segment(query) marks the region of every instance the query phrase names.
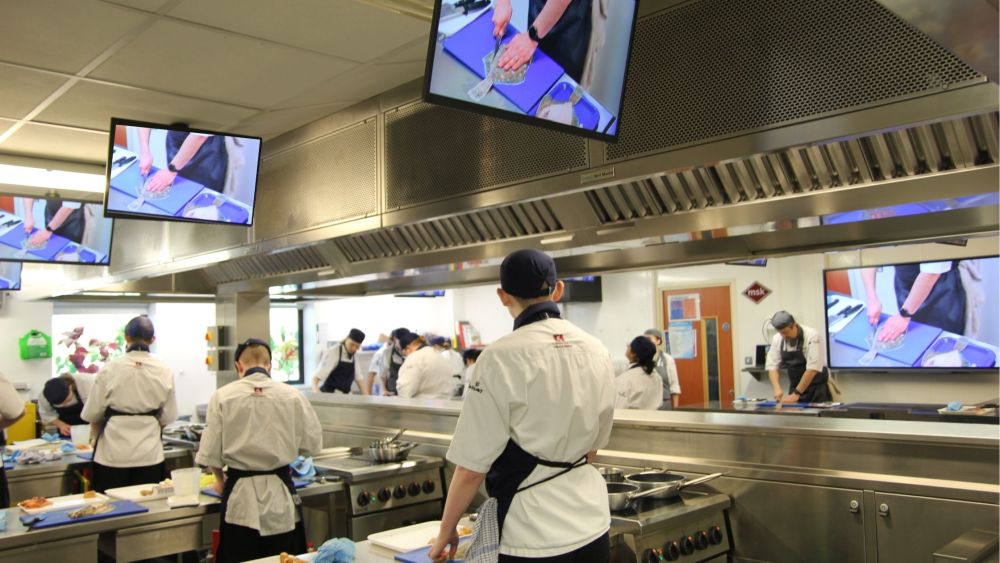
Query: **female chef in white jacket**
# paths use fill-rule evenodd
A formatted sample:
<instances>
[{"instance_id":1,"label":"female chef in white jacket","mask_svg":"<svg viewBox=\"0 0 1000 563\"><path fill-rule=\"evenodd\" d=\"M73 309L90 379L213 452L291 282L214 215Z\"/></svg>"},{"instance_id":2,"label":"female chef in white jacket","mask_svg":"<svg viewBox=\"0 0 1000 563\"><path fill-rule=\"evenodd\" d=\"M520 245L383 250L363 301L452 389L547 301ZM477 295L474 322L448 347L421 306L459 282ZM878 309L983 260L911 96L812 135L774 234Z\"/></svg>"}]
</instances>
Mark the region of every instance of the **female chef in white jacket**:
<instances>
[{"instance_id":1,"label":"female chef in white jacket","mask_svg":"<svg viewBox=\"0 0 1000 563\"><path fill-rule=\"evenodd\" d=\"M422 398L445 399L450 398L452 387L453 368L450 361L439 353L434 347L427 345L425 339L414 333L408 332L398 338L402 352L406 359L400 368L396 388L397 396L409 398Z\"/></svg>"},{"instance_id":2,"label":"female chef in white jacket","mask_svg":"<svg viewBox=\"0 0 1000 563\"><path fill-rule=\"evenodd\" d=\"M615 409L631 409L658 410L662 403L662 381L658 374L654 372L655 366L654 360L656 352L655 346L646 336L638 336L631 341L625 353L630 365L630 369L616 377L615 383L616 391Z\"/></svg>"}]
</instances>

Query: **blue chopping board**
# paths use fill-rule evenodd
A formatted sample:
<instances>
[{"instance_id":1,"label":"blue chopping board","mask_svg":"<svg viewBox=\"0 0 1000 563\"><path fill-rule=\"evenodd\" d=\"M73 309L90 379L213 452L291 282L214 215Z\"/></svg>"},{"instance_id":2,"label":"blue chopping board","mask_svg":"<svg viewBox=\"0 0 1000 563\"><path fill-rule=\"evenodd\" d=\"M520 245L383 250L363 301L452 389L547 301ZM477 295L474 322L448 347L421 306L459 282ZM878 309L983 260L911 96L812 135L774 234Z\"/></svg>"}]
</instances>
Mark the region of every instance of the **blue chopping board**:
<instances>
[{"instance_id":1,"label":"blue chopping board","mask_svg":"<svg viewBox=\"0 0 1000 563\"><path fill-rule=\"evenodd\" d=\"M903 363L907 366L914 366L926 350L942 332L941 328L934 327L917 322L911 320L902 346L893 350L879 350L878 355ZM866 314L859 314L843 329L834 338L839 342L867 352L872 347L868 341L872 333L872 329ZM890 315L882 314L879 322L880 326Z\"/></svg>"},{"instance_id":2,"label":"blue chopping board","mask_svg":"<svg viewBox=\"0 0 1000 563\"><path fill-rule=\"evenodd\" d=\"M215 498L221 498L222 495L218 493L211 487L205 487L200 490L201 494ZM300 489L305 487L311 484L307 481L293 480L292 482L295 489Z\"/></svg>"},{"instance_id":3,"label":"blue chopping board","mask_svg":"<svg viewBox=\"0 0 1000 563\"><path fill-rule=\"evenodd\" d=\"M993 351L976 345L970 342L966 346L960 353L963 358L968 362L979 368L994 367L996 360L996 356ZM949 336L942 336L928 349L928 353L941 354L954 350L958 342L957 338Z\"/></svg>"},{"instance_id":4,"label":"blue chopping board","mask_svg":"<svg viewBox=\"0 0 1000 563\"><path fill-rule=\"evenodd\" d=\"M225 201L218 208L218 212L220 217L219 221L223 222L239 224L246 224L249 220L249 212L244 208L234 203L227 197L209 188L206 188L190 201L177 215L183 217L185 212L190 208L194 208L212 206L217 198L221 198Z\"/></svg>"},{"instance_id":5,"label":"blue chopping board","mask_svg":"<svg viewBox=\"0 0 1000 563\"><path fill-rule=\"evenodd\" d=\"M137 198L116 189L110 189L107 194L107 209L113 212L118 211L129 213L153 215L164 215L163 211L149 204L148 201L144 201L143 205L136 211L129 210L127 206Z\"/></svg>"},{"instance_id":6,"label":"blue chopping board","mask_svg":"<svg viewBox=\"0 0 1000 563\"><path fill-rule=\"evenodd\" d=\"M494 26L492 21L493 9L484 12L473 21L443 41L443 49L461 62L480 78L485 78L486 72L483 61L484 57L495 49ZM494 88L513 103L526 115L565 72L560 66L540 49L536 49L525 75L525 79L522 83L514 85L495 84ZM519 31L508 23L502 43L507 44Z\"/></svg>"},{"instance_id":7,"label":"blue chopping board","mask_svg":"<svg viewBox=\"0 0 1000 563\"><path fill-rule=\"evenodd\" d=\"M33 250L28 250L28 254L41 258L50 262L61 249L71 242L68 239L59 235L53 234L48 241L44 248ZM22 249L22 243L28 236L22 227L18 227L10 230L0 238L3 243L18 250ZM33 228L32 235L38 231L38 228Z\"/></svg>"},{"instance_id":8,"label":"blue chopping board","mask_svg":"<svg viewBox=\"0 0 1000 563\"><path fill-rule=\"evenodd\" d=\"M158 210L155 214L175 216L189 201L203 189L202 185L187 179L178 174L172 185L168 196L160 199L152 199L148 198L143 202ZM127 204L139 196L138 191L143 182L137 161L111 180L111 187L130 196L125 205L113 208L112 211L119 211L127 213L137 213L127 208ZM153 176L159 169L151 167L149 177Z\"/></svg>"},{"instance_id":9,"label":"blue chopping board","mask_svg":"<svg viewBox=\"0 0 1000 563\"><path fill-rule=\"evenodd\" d=\"M81 245L71 242L60 251L60 254L70 254L79 253L79 259L75 262L84 263L94 263L97 259L97 254L93 251Z\"/></svg>"},{"instance_id":10,"label":"blue chopping board","mask_svg":"<svg viewBox=\"0 0 1000 563\"><path fill-rule=\"evenodd\" d=\"M68 517L69 513L79 509L80 507L67 510L45 513L45 519L32 524L31 529L41 529L96 520L128 515L149 512L148 508L128 500L119 500L108 503L116 507L112 511L101 514L91 515L76 519L72 519ZM35 517L27 514L19 517L22 523L29 522Z\"/></svg>"},{"instance_id":11,"label":"blue chopping board","mask_svg":"<svg viewBox=\"0 0 1000 563\"><path fill-rule=\"evenodd\" d=\"M431 559L427 555L430 549L430 545L428 545L406 553L397 554L394 559L406 563L433 563ZM460 544L463 544L471 540L471 536L460 538ZM459 563L465 560L451 560Z\"/></svg>"}]
</instances>

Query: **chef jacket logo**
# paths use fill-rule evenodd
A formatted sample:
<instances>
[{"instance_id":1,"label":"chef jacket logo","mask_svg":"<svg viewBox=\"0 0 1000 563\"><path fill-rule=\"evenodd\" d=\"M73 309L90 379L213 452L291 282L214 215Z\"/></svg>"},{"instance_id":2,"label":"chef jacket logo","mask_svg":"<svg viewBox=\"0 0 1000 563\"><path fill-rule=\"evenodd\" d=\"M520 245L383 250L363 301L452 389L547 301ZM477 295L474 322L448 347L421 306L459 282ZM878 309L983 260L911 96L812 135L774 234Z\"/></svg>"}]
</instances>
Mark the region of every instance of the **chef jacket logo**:
<instances>
[{"instance_id":1,"label":"chef jacket logo","mask_svg":"<svg viewBox=\"0 0 1000 563\"><path fill-rule=\"evenodd\" d=\"M254 387L253 391L253 395L256 396L260 396L260 397L264 396L264 388L262 387Z\"/></svg>"},{"instance_id":2,"label":"chef jacket logo","mask_svg":"<svg viewBox=\"0 0 1000 563\"><path fill-rule=\"evenodd\" d=\"M773 292L768 288L758 282L755 281L741 293L756 304L758 304Z\"/></svg>"},{"instance_id":3,"label":"chef jacket logo","mask_svg":"<svg viewBox=\"0 0 1000 563\"><path fill-rule=\"evenodd\" d=\"M471 382L468 388L469 390L474 391L479 393L483 393L485 391L484 390L481 385L479 380L478 380Z\"/></svg>"},{"instance_id":4,"label":"chef jacket logo","mask_svg":"<svg viewBox=\"0 0 1000 563\"><path fill-rule=\"evenodd\" d=\"M556 342L565 342L565 338L564 335L560 334L556 334L552 336Z\"/></svg>"}]
</instances>

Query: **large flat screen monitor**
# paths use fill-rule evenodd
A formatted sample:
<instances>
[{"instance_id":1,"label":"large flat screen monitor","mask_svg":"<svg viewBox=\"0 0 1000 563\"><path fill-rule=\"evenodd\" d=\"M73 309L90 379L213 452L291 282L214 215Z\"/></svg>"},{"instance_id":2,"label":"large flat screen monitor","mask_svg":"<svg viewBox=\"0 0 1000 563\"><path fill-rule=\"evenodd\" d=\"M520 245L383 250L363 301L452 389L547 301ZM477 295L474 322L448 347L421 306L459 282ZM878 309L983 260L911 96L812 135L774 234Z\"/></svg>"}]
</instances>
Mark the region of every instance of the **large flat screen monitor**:
<instances>
[{"instance_id":1,"label":"large flat screen monitor","mask_svg":"<svg viewBox=\"0 0 1000 563\"><path fill-rule=\"evenodd\" d=\"M90 265L108 265L112 240L113 220L104 217L101 204L58 198L30 197L0 193L0 260L26 262L53 262Z\"/></svg>"},{"instance_id":2,"label":"large flat screen monitor","mask_svg":"<svg viewBox=\"0 0 1000 563\"><path fill-rule=\"evenodd\" d=\"M637 0L572 0L560 2L540 0L436 0L424 86L425 101L548 127L605 141L616 141L620 125L625 83L637 11Z\"/></svg>"},{"instance_id":3,"label":"large flat screen monitor","mask_svg":"<svg viewBox=\"0 0 1000 563\"><path fill-rule=\"evenodd\" d=\"M171 126L145 123L112 118L106 177L105 215L115 217L197 222L246 226L252 225L261 139Z\"/></svg>"},{"instance_id":4,"label":"large flat screen monitor","mask_svg":"<svg viewBox=\"0 0 1000 563\"><path fill-rule=\"evenodd\" d=\"M998 284L1000 260L996 255L983 257L901 263L845 269L825 270L824 275L829 366L834 369L892 371L934 371L965 372L997 369L997 357L1000 352L1000 330L998 326Z\"/></svg>"},{"instance_id":5,"label":"large flat screen monitor","mask_svg":"<svg viewBox=\"0 0 1000 563\"><path fill-rule=\"evenodd\" d=\"M18 262L0 262L0 291L16 291L21 289L21 279L22 263Z\"/></svg>"}]
</instances>

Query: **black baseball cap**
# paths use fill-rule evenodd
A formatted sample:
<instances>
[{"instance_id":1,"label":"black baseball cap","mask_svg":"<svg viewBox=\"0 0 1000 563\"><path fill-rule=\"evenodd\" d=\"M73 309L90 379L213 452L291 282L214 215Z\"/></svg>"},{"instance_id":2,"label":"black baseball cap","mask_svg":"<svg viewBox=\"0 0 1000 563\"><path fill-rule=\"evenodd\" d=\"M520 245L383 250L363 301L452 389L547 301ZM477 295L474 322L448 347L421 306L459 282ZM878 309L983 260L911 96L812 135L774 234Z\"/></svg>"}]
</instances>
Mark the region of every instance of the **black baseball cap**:
<instances>
[{"instance_id":1,"label":"black baseball cap","mask_svg":"<svg viewBox=\"0 0 1000 563\"><path fill-rule=\"evenodd\" d=\"M42 394L45 399L53 406L57 406L66 401L70 392L70 388L69 381L62 377L58 377L47 380L44 386Z\"/></svg>"},{"instance_id":2,"label":"black baseball cap","mask_svg":"<svg viewBox=\"0 0 1000 563\"><path fill-rule=\"evenodd\" d=\"M556 268L553 259L543 252L533 249L522 249L509 254L502 262L500 268L500 286L508 294L524 299L532 299L550 295L556 284L557 280Z\"/></svg>"},{"instance_id":3,"label":"black baseball cap","mask_svg":"<svg viewBox=\"0 0 1000 563\"><path fill-rule=\"evenodd\" d=\"M364 341L365 337L365 333L358 329L352 328L349 333L348 338L360 344Z\"/></svg>"},{"instance_id":4,"label":"black baseball cap","mask_svg":"<svg viewBox=\"0 0 1000 563\"><path fill-rule=\"evenodd\" d=\"M234 362L239 361L242 354L249 346L262 346L267 349L269 359L273 356L268 342L255 338L250 338L236 347L234 357Z\"/></svg>"}]
</instances>

